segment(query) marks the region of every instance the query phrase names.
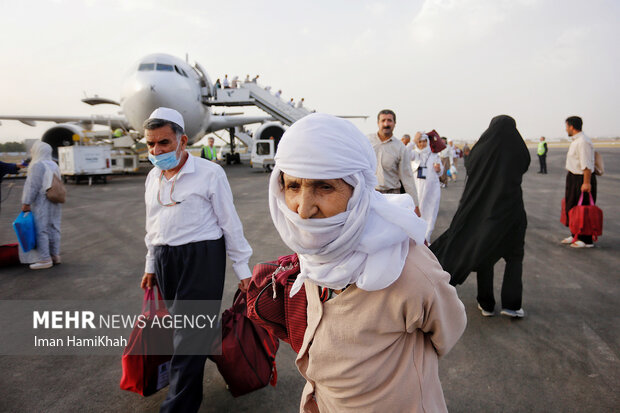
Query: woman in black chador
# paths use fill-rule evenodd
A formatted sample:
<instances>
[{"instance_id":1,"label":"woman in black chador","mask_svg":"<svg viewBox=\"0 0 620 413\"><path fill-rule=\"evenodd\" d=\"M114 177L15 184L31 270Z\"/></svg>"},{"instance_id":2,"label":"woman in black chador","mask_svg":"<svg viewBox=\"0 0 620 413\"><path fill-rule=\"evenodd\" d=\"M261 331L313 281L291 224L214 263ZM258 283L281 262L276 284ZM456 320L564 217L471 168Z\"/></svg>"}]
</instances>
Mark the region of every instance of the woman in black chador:
<instances>
[{"instance_id":1,"label":"woman in black chador","mask_svg":"<svg viewBox=\"0 0 620 413\"><path fill-rule=\"evenodd\" d=\"M522 177L530 165L530 154L518 130L514 119L505 115L494 117L489 126L472 149L467 161L467 182L457 210L450 226L430 247L445 270L451 274L451 285L463 284L470 272L477 271L478 293L478 306L484 316L494 315L495 300L493 293L493 266L502 257L506 262L501 294L502 314L514 317L523 317L522 300L522 264L524 253L524 240L527 223L521 188Z\"/></svg>"}]
</instances>

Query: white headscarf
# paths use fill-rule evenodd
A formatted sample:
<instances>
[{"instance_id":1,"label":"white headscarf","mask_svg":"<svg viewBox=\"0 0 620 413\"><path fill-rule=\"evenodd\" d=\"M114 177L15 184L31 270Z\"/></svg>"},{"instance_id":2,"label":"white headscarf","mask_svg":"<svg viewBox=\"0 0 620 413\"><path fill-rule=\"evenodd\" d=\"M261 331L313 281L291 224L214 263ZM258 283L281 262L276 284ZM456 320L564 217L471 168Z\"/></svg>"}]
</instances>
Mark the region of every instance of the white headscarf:
<instances>
[{"instance_id":1,"label":"white headscarf","mask_svg":"<svg viewBox=\"0 0 620 413\"><path fill-rule=\"evenodd\" d=\"M298 292L306 278L324 287L341 289L354 282L359 288L370 291L386 288L400 276L408 253L410 239L421 245L424 241L426 223L415 215L413 200L409 195L383 195L376 191L376 155L368 139L349 121L325 114L311 114L294 123L283 135L275 157L275 166L270 178L269 195L270 211L275 226L284 242L299 255L301 271L291 291L291 296ZM304 219L286 206L280 180L281 171L296 178L315 179L342 179L354 188L346 211L328 218Z\"/></svg>"},{"instance_id":2,"label":"white headscarf","mask_svg":"<svg viewBox=\"0 0 620 413\"><path fill-rule=\"evenodd\" d=\"M40 141L36 141L33 145L30 150L31 160L31 164L44 160L52 160L52 147L48 144L44 142Z\"/></svg>"},{"instance_id":3,"label":"white headscarf","mask_svg":"<svg viewBox=\"0 0 620 413\"><path fill-rule=\"evenodd\" d=\"M36 163L42 163L45 167L45 174L42 181L41 191L44 192L51 187L52 183L53 175L59 169L52 159L52 147L47 143L40 141L36 141L30 149L31 161L28 170L28 175L30 175L33 170L32 166Z\"/></svg>"}]
</instances>

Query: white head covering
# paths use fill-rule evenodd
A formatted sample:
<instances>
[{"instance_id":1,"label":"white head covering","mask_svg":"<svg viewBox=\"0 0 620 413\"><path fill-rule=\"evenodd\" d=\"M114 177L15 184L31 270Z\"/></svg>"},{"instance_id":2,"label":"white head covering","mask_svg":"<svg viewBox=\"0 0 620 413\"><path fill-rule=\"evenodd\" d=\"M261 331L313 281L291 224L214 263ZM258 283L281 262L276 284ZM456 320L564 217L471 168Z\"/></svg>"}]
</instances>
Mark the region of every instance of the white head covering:
<instances>
[{"instance_id":1,"label":"white head covering","mask_svg":"<svg viewBox=\"0 0 620 413\"><path fill-rule=\"evenodd\" d=\"M270 179L269 195L270 211L275 226L284 242L299 255L301 271L291 291L291 296L298 292L305 279L310 279L319 285L335 289L341 289L352 283L367 291L380 290L392 284L401 274L408 251L410 238L420 245L424 242L426 223L415 215L413 200L409 195L383 195L376 191L376 155L368 139L349 121L325 114L311 114L294 123L283 135L275 157L275 166ZM286 206L280 180L281 171L296 178L315 179L342 179L354 188L346 211L328 218L304 219Z\"/></svg>"},{"instance_id":2,"label":"white head covering","mask_svg":"<svg viewBox=\"0 0 620 413\"><path fill-rule=\"evenodd\" d=\"M52 147L47 143L40 141L36 141L30 149L31 161L28 170L28 177L32 174L34 170L33 165L36 163L42 163L45 167L45 172L42 179L41 188L42 192L43 192L50 188L52 184L53 174L55 173L60 177L57 165L55 163L52 159Z\"/></svg>"},{"instance_id":3,"label":"white head covering","mask_svg":"<svg viewBox=\"0 0 620 413\"><path fill-rule=\"evenodd\" d=\"M40 141L36 141L32 146L30 150L31 160L31 164L44 160L52 161L52 151L53 153L52 147L48 144L44 142Z\"/></svg>"},{"instance_id":4,"label":"white head covering","mask_svg":"<svg viewBox=\"0 0 620 413\"><path fill-rule=\"evenodd\" d=\"M182 115L177 111L173 109L164 107L159 107L153 111L149 117L149 119L160 119L169 121L175 123L180 126L185 131L184 125L184 121Z\"/></svg>"},{"instance_id":5,"label":"white head covering","mask_svg":"<svg viewBox=\"0 0 620 413\"><path fill-rule=\"evenodd\" d=\"M427 154L431 152L430 145L428 144L422 149L419 148L417 144L420 141L429 141L428 137L429 136L425 134L421 134L415 141L415 144L414 149L417 153L422 154Z\"/></svg>"}]
</instances>

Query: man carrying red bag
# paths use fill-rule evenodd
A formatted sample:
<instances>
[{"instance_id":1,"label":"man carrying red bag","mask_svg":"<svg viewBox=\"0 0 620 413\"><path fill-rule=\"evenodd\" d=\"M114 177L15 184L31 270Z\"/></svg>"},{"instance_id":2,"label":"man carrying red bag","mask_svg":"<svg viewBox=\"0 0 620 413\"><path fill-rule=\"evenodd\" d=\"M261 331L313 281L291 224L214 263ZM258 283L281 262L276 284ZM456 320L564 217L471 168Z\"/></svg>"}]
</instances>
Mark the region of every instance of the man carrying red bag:
<instances>
[{"instance_id":1,"label":"man carrying red bag","mask_svg":"<svg viewBox=\"0 0 620 413\"><path fill-rule=\"evenodd\" d=\"M155 110L144 124L146 142L149 152L149 159L154 166L147 177L145 185L146 233L145 242L148 250L141 288L151 288L157 283L171 316L182 312L177 309L195 304L201 308L204 303L222 300L227 253L233 263L233 268L240 281L239 288L245 293L250 280L251 274L248 264L252 250L244 236L242 225L234 206L232 193L223 169L215 163L190 155L186 149L188 138L184 132L184 120L181 114L173 109L161 107ZM198 353L191 351L204 341L207 333L175 328L174 337L174 352L170 365L170 386L167 397L161 407L160 412L197 412L201 404L204 367L207 357L206 353ZM190 313L198 312L192 306Z\"/></svg>"},{"instance_id":2,"label":"man carrying red bag","mask_svg":"<svg viewBox=\"0 0 620 413\"><path fill-rule=\"evenodd\" d=\"M597 194L597 184L596 177L594 173L595 161L593 145L591 139L582 132L582 126L583 122L581 118L576 116L571 116L566 119L566 129L568 136L572 138L567 155L566 162L566 167L567 171L563 214L562 221L566 226L570 228L570 218L569 213L574 207L578 206L579 201L583 193L590 193L592 197L584 195L582 205L590 205L590 197L595 203ZM569 244L574 248L592 248L594 245L592 235L574 234L574 233L560 241L563 244ZM575 240L575 235L577 235L577 240Z\"/></svg>"}]
</instances>

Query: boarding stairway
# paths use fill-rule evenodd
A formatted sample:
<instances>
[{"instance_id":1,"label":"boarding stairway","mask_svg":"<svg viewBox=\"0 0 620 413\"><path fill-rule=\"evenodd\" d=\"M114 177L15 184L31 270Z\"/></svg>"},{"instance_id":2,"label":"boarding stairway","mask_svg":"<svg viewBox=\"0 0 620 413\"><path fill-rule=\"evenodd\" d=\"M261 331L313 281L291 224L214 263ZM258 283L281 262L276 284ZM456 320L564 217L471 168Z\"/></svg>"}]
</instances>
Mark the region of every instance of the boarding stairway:
<instances>
[{"instance_id":1,"label":"boarding stairway","mask_svg":"<svg viewBox=\"0 0 620 413\"><path fill-rule=\"evenodd\" d=\"M293 107L272 94L254 82L240 82L238 88L217 89L217 95L215 99L204 99L203 101L206 105L213 106L244 106L253 105L258 107L269 114L275 119L289 126L298 120L311 113L311 112L304 108Z\"/></svg>"},{"instance_id":2,"label":"boarding stairway","mask_svg":"<svg viewBox=\"0 0 620 413\"><path fill-rule=\"evenodd\" d=\"M257 83L251 82L246 82L239 85L241 89L249 90L250 95L255 101L255 105L271 115L277 120L285 124L290 125L296 121L311 113L311 112L304 108L299 108L293 107L279 98L273 95L268 91L261 87Z\"/></svg>"}]
</instances>

